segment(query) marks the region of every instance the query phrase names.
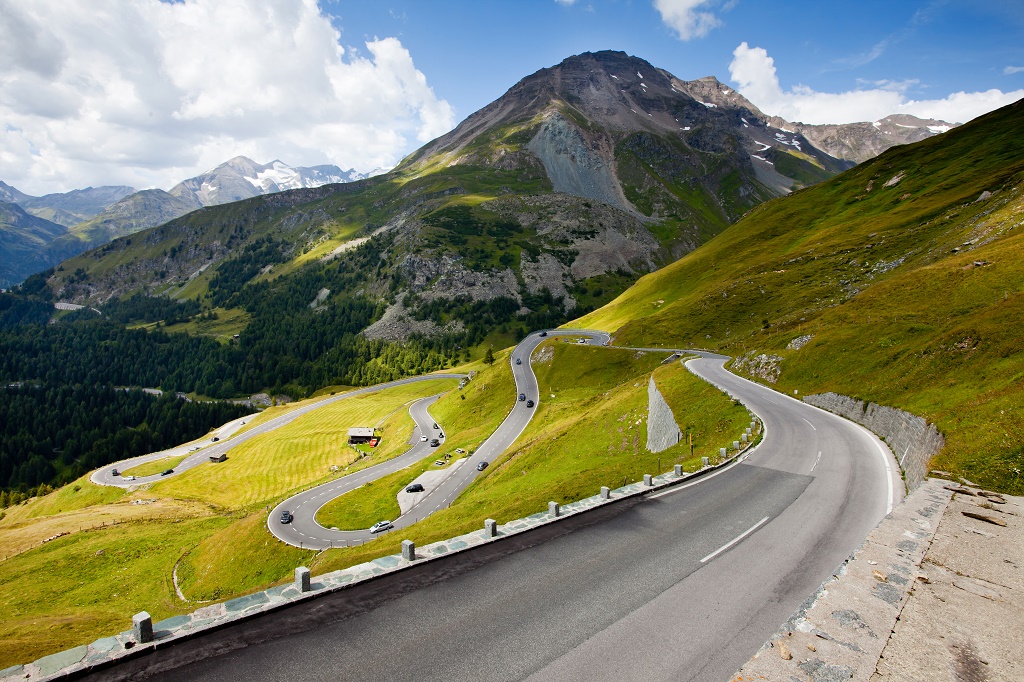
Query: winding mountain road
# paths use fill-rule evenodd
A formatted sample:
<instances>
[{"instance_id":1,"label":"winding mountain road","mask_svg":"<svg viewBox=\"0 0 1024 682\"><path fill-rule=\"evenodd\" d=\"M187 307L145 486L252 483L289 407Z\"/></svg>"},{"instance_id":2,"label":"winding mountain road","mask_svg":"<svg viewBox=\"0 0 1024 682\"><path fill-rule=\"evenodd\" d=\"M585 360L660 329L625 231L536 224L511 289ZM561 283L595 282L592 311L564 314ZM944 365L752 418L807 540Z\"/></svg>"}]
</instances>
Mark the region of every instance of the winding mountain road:
<instances>
[{"instance_id":1,"label":"winding mountain road","mask_svg":"<svg viewBox=\"0 0 1024 682\"><path fill-rule=\"evenodd\" d=\"M267 521L268 528L275 537L295 547L321 549L359 544L375 538L369 530L343 531L325 528L317 522L316 515L325 504L372 481L415 464L435 450L419 440L420 436L437 437L443 430L434 431L432 427L435 422L426 410L439 396L416 401L409 410L416 424L413 447L401 456L300 493L281 502L271 511ZM610 338L607 333L582 330L550 330L531 334L516 346L509 358L517 393L525 397L517 402L496 430L472 454L451 465L450 474L425 492L415 505L392 522L395 530L414 524L432 513L448 506L481 473L476 466L481 462L489 463L510 447L526 428L540 401L538 382L531 366L531 354L547 337L572 336L591 344L606 345ZM282 523L282 513L285 509L294 515L290 523ZM533 401L534 407L527 407L527 400Z\"/></svg>"},{"instance_id":2,"label":"winding mountain road","mask_svg":"<svg viewBox=\"0 0 1024 682\"><path fill-rule=\"evenodd\" d=\"M400 595L368 612L196 663L158 677L165 680L423 680L727 680L863 540L866 535L901 498L903 488L893 456L874 435L857 425L725 371L725 357L703 353L686 363L693 372L739 399L764 422L764 438L751 456L705 477L625 504L596 521L496 561L445 572L429 585ZM530 337L515 352L531 352L540 341Z\"/></svg>"}]
</instances>

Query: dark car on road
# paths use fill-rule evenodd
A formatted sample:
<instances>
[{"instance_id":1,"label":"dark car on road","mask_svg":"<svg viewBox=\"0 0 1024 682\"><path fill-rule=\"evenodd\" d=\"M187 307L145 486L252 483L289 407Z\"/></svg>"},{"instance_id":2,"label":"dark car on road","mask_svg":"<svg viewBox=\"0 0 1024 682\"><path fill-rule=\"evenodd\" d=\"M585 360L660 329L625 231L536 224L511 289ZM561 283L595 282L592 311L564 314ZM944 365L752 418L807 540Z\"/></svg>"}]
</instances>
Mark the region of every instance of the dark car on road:
<instances>
[{"instance_id":1,"label":"dark car on road","mask_svg":"<svg viewBox=\"0 0 1024 682\"><path fill-rule=\"evenodd\" d=\"M518 400L521 401L525 401L526 399L526 398L525 394L521 393L520 393L518 397Z\"/></svg>"},{"instance_id":2,"label":"dark car on road","mask_svg":"<svg viewBox=\"0 0 1024 682\"><path fill-rule=\"evenodd\" d=\"M381 532L392 529L394 527L392 523L388 520L383 520L385 521L380 521L374 524L369 530L370 534L375 534Z\"/></svg>"},{"instance_id":3,"label":"dark car on road","mask_svg":"<svg viewBox=\"0 0 1024 682\"><path fill-rule=\"evenodd\" d=\"M425 490L423 485L419 483L413 483L406 487L405 492L410 493L422 492Z\"/></svg>"},{"instance_id":4,"label":"dark car on road","mask_svg":"<svg viewBox=\"0 0 1024 682\"><path fill-rule=\"evenodd\" d=\"M293 515L290 511L284 510L281 514L280 521L282 524L286 524L290 523L293 519Z\"/></svg>"},{"instance_id":5,"label":"dark car on road","mask_svg":"<svg viewBox=\"0 0 1024 682\"><path fill-rule=\"evenodd\" d=\"M166 476L171 474L174 473L174 468L170 468L170 469L165 470L159 475L163 476Z\"/></svg>"},{"instance_id":6,"label":"dark car on road","mask_svg":"<svg viewBox=\"0 0 1024 682\"><path fill-rule=\"evenodd\" d=\"M547 332L546 331L542 331L540 334L541 337L545 337L547 336Z\"/></svg>"},{"instance_id":7,"label":"dark car on road","mask_svg":"<svg viewBox=\"0 0 1024 682\"><path fill-rule=\"evenodd\" d=\"M433 447L438 447L440 444L440 440L435 438L430 441L430 446Z\"/></svg>"},{"instance_id":8,"label":"dark car on road","mask_svg":"<svg viewBox=\"0 0 1024 682\"><path fill-rule=\"evenodd\" d=\"M515 364L517 365L521 365L522 363L521 358L516 358L516 360Z\"/></svg>"},{"instance_id":9,"label":"dark car on road","mask_svg":"<svg viewBox=\"0 0 1024 682\"><path fill-rule=\"evenodd\" d=\"M534 405L535 404L533 400L527 400L526 405L527 408L532 408Z\"/></svg>"},{"instance_id":10,"label":"dark car on road","mask_svg":"<svg viewBox=\"0 0 1024 682\"><path fill-rule=\"evenodd\" d=\"M488 462L484 461L482 461L477 464L476 468L478 471L482 471L487 468L488 464Z\"/></svg>"},{"instance_id":11,"label":"dark car on road","mask_svg":"<svg viewBox=\"0 0 1024 682\"><path fill-rule=\"evenodd\" d=\"M118 469L114 468L111 473L113 477L114 476L118 476L120 475Z\"/></svg>"}]
</instances>

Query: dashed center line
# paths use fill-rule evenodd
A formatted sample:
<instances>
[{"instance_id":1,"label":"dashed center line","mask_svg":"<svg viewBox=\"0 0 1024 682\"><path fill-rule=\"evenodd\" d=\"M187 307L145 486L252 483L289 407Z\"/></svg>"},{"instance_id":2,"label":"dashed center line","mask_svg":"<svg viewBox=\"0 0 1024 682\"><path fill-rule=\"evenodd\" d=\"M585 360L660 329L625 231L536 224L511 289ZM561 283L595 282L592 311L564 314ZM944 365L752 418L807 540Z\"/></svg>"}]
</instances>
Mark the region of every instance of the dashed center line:
<instances>
[{"instance_id":1,"label":"dashed center line","mask_svg":"<svg viewBox=\"0 0 1024 682\"><path fill-rule=\"evenodd\" d=\"M809 472L813 472L815 468L821 457L821 451L819 451L816 459Z\"/></svg>"},{"instance_id":2,"label":"dashed center line","mask_svg":"<svg viewBox=\"0 0 1024 682\"><path fill-rule=\"evenodd\" d=\"M812 429L812 430L816 431L816 427L808 420L806 418L802 418Z\"/></svg>"}]
</instances>

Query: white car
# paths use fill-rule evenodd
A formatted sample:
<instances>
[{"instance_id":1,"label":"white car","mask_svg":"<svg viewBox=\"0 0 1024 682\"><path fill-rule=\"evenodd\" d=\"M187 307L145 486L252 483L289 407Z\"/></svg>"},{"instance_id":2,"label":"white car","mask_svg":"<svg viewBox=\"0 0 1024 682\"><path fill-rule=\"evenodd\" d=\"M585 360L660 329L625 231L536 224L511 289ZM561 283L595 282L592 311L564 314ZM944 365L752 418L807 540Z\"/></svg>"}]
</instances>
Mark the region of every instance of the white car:
<instances>
[{"instance_id":1,"label":"white car","mask_svg":"<svg viewBox=\"0 0 1024 682\"><path fill-rule=\"evenodd\" d=\"M374 524L369 530L370 534L375 534L381 532L392 529L394 527L392 523L388 520L383 520L385 521L380 521Z\"/></svg>"},{"instance_id":2,"label":"white car","mask_svg":"<svg viewBox=\"0 0 1024 682\"><path fill-rule=\"evenodd\" d=\"M133 481L135 480L135 476L133 475L129 475L131 476L126 476L125 479L127 481Z\"/></svg>"},{"instance_id":3,"label":"white car","mask_svg":"<svg viewBox=\"0 0 1024 682\"><path fill-rule=\"evenodd\" d=\"M428 439L427 436L421 436L421 442L427 442Z\"/></svg>"}]
</instances>

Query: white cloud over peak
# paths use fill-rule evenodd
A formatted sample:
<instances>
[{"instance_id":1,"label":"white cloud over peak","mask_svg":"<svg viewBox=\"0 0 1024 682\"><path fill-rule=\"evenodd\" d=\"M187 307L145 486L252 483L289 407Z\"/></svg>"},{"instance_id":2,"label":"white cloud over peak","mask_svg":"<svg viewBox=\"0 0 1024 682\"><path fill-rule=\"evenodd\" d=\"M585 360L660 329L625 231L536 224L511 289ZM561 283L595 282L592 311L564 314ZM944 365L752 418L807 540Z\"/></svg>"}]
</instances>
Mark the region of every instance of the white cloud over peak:
<instances>
[{"instance_id":1,"label":"white cloud over peak","mask_svg":"<svg viewBox=\"0 0 1024 682\"><path fill-rule=\"evenodd\" d=\"M965 122L1024 97L1024 89L1005 93L997 89L980 92L956 92L941 99L925 100L908 99L906 92L916 81L879 81L866 88L837 93L817 92L805 86L796 86L785 92L781 87L773 60L763 48L750 46L744 41L734 50L729 69L731 78L740 93L767 114L779 116L790 121L810 124L845 123L877 120L891 114L902 113L954 122Z\"/></svg>"},{"instance_id":2,"label":"white cloud over peak","mask_svg":"<svg viewBox=\"0 0 1024 682\"><path fill-rule=\"evenodd\" d=\"M664 23L676 32L679 38L684 41L705 36L713 29L721 25L721 22L714 13L700 8L711 4L709 0L654 0L653 5L660 14Z\"/></svg>"},{"instance_id":3,"label":"white cloud over peak","mask_svg":"<svg viewBox=\"0 0 1024 682\"><path fill-rule=\"evenodd\" d=\"M423 143L451 129L455 121L452 106L436 96L398 38L376 38L365 43L365 52L341 47L341 36L313 0L187 0L170 4L154 0L112 0L102 3L69 3L62 0L0 1L0 179L33 194L101 184L168 187L241 153L263 163L277 157L293 165L335 164L365 170L395 164L414 143Z\"/></svg>"}]
</instances>

